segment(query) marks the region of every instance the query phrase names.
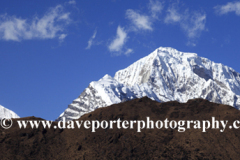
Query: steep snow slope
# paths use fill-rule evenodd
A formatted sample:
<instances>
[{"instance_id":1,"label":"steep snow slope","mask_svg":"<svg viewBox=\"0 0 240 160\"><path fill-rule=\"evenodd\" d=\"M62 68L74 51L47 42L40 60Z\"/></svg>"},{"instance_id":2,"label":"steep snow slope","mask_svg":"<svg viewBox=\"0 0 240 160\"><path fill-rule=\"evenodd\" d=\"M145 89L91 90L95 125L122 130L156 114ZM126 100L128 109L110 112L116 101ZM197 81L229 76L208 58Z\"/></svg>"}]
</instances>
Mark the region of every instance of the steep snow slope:
<instances>
[{"instance_id":1,"label":"steep snow slope","mask_svg":"<svg viewBox=\"0 0 240 160\"><path fill-rule=\"evenodd\" d=\"M127 86L141 85L147 83L147 85L151 87L159 99L163 101L176 100L182 102L187 102L188 99L197 98L203 98L217 103L221 103L233 106L239 109L240 107L240 74L235 71L231 68L223 65L219 63L215 63L205 58L200 57L193 53L184 53L172 48L164 48L160 47L148 56L143 58L126 68L117 72L114 78L121 83Z\"/></svg>"},{"instance_id":2,"label":"steep snow slope","mask_svg":"<svg viewBox=\"0 0 240 160\"><path fill-rule=\"evenodd\" d=\"M20 118L17 114L10 110L0 105L0 119L5 118Z\"/></svg>"},{"instance_id":3,"label":"steep snow slope","mask_svg":"<svg viewBox=\"0 0 240 160\"><path fill-rule=\"evenodd\" d=\"M159 101L152 91L151 90L146 84L146 86L144 85L140 87L137 85L133 87L128 87L120 83L110 76L106 74L103 78L98 81L91 82L87 88L81 93L79 97L72 102L65 111L61 114L57 120L62 120L63 116L64 117L68 120L80 118L83 114L90 112L100 107L103 107L122 102L128 100L142 97L147 96L153 99L153 100L157 100Z\"/></svg>"},{"instance_id":4,"label":"steep snow slope","mask_svg":"<svg viewBox=\"0 0 240 160\"><path fill-rule=\"evenodd\" d=\"M80 118L84 114L92 111L97 108L106 106L128 100L145 96L157 101L169 101L176 100L180 102L187 102L188 99L199 98L203 98L213 102L230 105L240 110L240 74L235 71L231 68L218 63L214 63L206 58L199 57L194 53L184 53L172 48L166 48L160 47L150 54L134 63L125 69L117 71L113 79L110 75L106 75L98 81L91 82L89 86L82 92L80 96L71 103L65 111L61 114L57 120L61 120L64 116L67 120Z\"/></svg>"}]
</instances>

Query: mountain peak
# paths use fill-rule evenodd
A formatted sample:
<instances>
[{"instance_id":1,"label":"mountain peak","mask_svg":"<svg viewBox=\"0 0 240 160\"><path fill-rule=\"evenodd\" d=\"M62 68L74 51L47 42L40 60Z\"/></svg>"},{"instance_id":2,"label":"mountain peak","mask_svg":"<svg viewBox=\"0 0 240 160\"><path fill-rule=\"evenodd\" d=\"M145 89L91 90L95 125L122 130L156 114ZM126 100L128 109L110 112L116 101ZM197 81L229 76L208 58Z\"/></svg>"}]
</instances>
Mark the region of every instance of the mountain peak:
<instances>
[{"instance_id":1,"label":"mountain peak","mask_svg":"<svg viewBox=\"0 0 240 160\"><path fill-rule=\"evenodd\" d=\"M170 47L162 47L162 46L158 48L155 50L161 51L165 51L169 52L176 51L174 52L178 51L174 48Z\"/></svg>"},{"instance_id":2,"label":"mountain peak","mask_svg":"<svg viewBox=\"0 0 240 160\"><path fill-rule=\"evenodd\" d=\"M158 55L163 56L170 56L176 58L184 59L192 57L198 57L198 55L196 53L182 52L170 47L160 47L153 52L156 52L158 53Z\"/></svg>"},{"instance_id":3,"label":"mountain peak","mask_svg":"<svg viewBox=\"0 0 240 160\"><path fill-rule=\"evenodd\" d=\"M105 75L105 76L100 79L101 80L108 80L106 79L112 80L114 78L112 77L108 74Z\"/></svg>"},{"instance_id":4,"label":"mountain peak","mask_svg":"<svg viewBox=\"0 0 240 160\"><path fill-rule=\"evenodd\" d=\"M78 118L82 115L96 109L96 108L103 107L129 100L146 96L152 99L160 102L173 101L186 102L190 99L201 98L217 103L225 104L240 109L240 74L235 71L231 68L223 65L219 63L215 63L205 58L200 57L195 53L182 52L170 47L160 47L148 55L135 62L126 68L116 72L114 78L108 75L106 75L98 81L91 82L88 88L86 88L82 94L75 100L69 106L61 117Z\"/></svg>"}]
</instances>

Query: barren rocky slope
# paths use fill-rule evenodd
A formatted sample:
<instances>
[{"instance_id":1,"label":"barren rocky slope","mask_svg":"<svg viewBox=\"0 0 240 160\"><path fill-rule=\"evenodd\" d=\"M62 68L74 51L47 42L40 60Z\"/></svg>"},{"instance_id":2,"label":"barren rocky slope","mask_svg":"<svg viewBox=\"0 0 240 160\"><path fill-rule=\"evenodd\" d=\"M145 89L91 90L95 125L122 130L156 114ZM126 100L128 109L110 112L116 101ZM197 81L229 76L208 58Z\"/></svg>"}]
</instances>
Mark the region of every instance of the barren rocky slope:
<instances>
[{"instance_id":1,"label":"barren rocky slope","mask_svg":"<svg viewBox=\"0 0 240 160\"><path fill-rule=\"evenodd\" d=\"M210 129L204 133L198 129L190 129L183 132L178 132L177 129L144 129L139 133L134 129L99 129L94 133L86 129L67 129L63 130L57 129L19 129L15 119L13 127L7 130L0 128L0 159L83 159L87 160L96 159L238 159L240 156L240 131L236 129L231 129L227 128L223 133L216 129ZM120 118L123 120L145 120L148 115L153 121L166 119L173 120L211 120L212 116L219 120L228 120L229 124L236 120L240 120L240 112L233 107L214 103L201 99L196 99L190 100L186 103L180 103L176 101L171 102L159 103L146 97L140 99L136 99L102 108L97 109L90 113L84 115L78 120L116 120ZM21 118L21 120L34 119L40 118L29 117L27 118Z\"/></svg>"}]
</instances>

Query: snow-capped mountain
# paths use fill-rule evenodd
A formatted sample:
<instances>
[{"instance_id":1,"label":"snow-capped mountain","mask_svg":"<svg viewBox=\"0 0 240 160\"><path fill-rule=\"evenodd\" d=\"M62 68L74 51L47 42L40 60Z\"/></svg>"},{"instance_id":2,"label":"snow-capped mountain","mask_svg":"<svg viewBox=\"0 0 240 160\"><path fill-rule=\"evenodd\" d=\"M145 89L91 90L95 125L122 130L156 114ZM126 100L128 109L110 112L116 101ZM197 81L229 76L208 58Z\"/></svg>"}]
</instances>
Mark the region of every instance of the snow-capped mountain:
<instances>
[{"instance_id":1,"label":"snow-capped mountain","mask_svg":"<svg viewBox=\"0 0 240 160\"><path fill-rule=\"evenodd\" d=\"M0 105L0 119L7 118L20 118L16 113Z\"/></svg>"},{"instance_id":2,"label":"snow-capped mountain","mask_svg":"<svg viewBox=\"0 0 240 160\"><path fill-rule=\"evenodd\" d=\"M235 71L231 68L219 63L215 63L205 58L200 57L193 53L184 53L172 48L166 48L160 47L147 56L137 61L128 67L117 72L113 79L110 75L106 75L98 81L91 82L87 88L82 92L78 98L73 101L63 113L56 119L61 121L64 116L67 120L80 118L84 114L92 111L99 107L103 107L129 100L146 96L154 100L163 102L175 100L182 102L186 102L190 99L197 98L203 98L216 103L226 104L234 107L240 110L240 74Z\"/></svg>"},{"instance_id":3,"label":"snow-capped mountain","mask_svg":"<svg viewBox=\"0 0 240 160\"><path fill-rule=\"evenodd\" d=\"M64 117L68 120L80 118L83 114L93 111L98 108L101 107L105 107L110 105L126 101L128 100L142 97L147 96L155 100L161 101L154 95L154 94L149 87L145 84L141 86L136 85L132 87L129 87L120 83L115 79L108 75L106 75L98 81L91 82L87 88L81 93L79 97L72 102L65 111L61 114L57 120L62 120L63 116Z\"/></svg>"}]
</instances>

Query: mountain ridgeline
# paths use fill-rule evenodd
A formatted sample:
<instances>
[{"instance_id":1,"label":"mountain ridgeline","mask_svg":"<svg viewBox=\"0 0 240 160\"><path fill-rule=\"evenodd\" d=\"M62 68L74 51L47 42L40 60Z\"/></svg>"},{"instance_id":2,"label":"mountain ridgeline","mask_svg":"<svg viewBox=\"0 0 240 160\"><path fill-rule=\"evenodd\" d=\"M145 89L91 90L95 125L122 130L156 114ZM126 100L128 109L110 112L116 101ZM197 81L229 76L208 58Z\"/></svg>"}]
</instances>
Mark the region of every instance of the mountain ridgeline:
<instances>
[{"instance_id":1,"label":"mountain ridgeline","mask_svg":"<svg viewBox=\"0 0 240 160\"><path fill-rule=\"evenodd\" d=\"M202 98L213 102L232 106L240 110L240 74L231 68L220 63L216 63L206 58L200 57L194 53L187 53L178 51L172 48L166 48L160 47L147 56L137 61L128 67L122 70L116 72L115 76L113 77L106 75L98 81L91 82L87 88L81 93L79 97L72 102L68 107L57 119L58 121L63 119L64 116L66 120L77 119L83 115L101 107L105 107L114 104L146 96L153 100L160 102L175 101L186 102L190 99L198 98Z\"/></svg>"},{"instance_id":2,"label":"mountain ridgeline","mask_svg":"<svg viewBox=\"0 0 240 160\"><path fill-rule=\"evenodd\" d=\"M169 121L173 120L177 122L184 120L202 121L208 120L211 122L212 116L219 120L229 121L223 133L218 129L207 129L206 132L202 132L202 128L198 129L191 128L187 129L187 123L185 123L186 132L179 132L178 129L164 128L143 129L138 133L136 124L133 129L118 129L116 123L112 129L108 127L104 129L100 128L93 133L91 129L87 129L83 127L79 128L75 125L74 129L54 129L60 122L53 122L51 129L45 128L41 125L38 129L32 129L30 124L24 129L19 129L17 121L22 120L29 121L27 120L44 121L43 119L34 117L28 117L17 119L13 119L13 126L6 130L0 127L0 154L1 160L9 160L15 159L19 160L34 159L66 159L71 160L80 159L84 160L107 159L145 160L154 159L183 159L187 160L198 159L234 159L238 160L240 156L240 129L230 129L229 126L236 120L240 120L240 112L233 107L220 104L213 103L203 99L194 99L190 100L186 103L180 103L176 101L166 102L161 103L152 100L146 97L141 98L128 101L106 107L99 108L92 112L82 116L78 121L109 121L121 119L122 121L141 120L146 121L146 117L150 117L151 120L155 122L159 120L164 121L167 117Z\"/></svg>"}]
</instances>

